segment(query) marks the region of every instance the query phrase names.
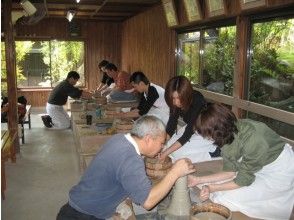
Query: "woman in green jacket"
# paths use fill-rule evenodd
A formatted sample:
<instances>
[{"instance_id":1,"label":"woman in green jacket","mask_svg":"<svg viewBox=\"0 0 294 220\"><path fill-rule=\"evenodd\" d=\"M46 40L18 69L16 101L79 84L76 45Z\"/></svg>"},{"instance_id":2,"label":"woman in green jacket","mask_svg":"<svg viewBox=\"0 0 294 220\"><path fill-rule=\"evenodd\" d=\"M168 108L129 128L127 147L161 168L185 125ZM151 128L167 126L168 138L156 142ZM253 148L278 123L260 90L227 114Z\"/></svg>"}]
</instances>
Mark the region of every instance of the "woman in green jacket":
<instances>
[{"instance_id":1,"label":"woman in green jacket","mask_svg":"<svg viewBox=\"0 0 294 220\"><path fill-rule=\"evenodd\" d=\"M239 211L251 217L265 219L289 219L294 203L294 154L291 146L287 144L272 130L263 123L247 119L241 119L237 120L233 112L223 105L219 104L210 104L201 113L196 121L195 126L197 132L206 138L212 139L217 146L221 148L221 155L223 159L223 172L201 177L193 176L189 176L189 186L204 185L200 193L200 197L203 201L209 198L213 201L225 205L233 211Z\"/></svg>"}]
</instances>

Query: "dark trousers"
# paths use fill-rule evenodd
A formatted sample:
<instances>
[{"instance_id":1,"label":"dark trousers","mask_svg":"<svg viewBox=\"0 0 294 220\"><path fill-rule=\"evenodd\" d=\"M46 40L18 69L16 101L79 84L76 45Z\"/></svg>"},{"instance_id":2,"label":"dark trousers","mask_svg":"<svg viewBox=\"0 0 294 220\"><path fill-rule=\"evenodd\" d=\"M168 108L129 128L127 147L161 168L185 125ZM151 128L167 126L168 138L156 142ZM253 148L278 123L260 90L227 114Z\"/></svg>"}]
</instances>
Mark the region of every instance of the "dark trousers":
<instances>
[{"instance_id":1,"label":"dark trousers","mask_svg":"<svg viewBox=\"0 0 294 220\"><path fill-rule=\"evenodd\" d=\"M57 216L56 220L102 220L104 219L99 219L94 216L85 214L78 211L73 208L67 203L63 206L62 206Z\"/></svg>"}]
</instances>

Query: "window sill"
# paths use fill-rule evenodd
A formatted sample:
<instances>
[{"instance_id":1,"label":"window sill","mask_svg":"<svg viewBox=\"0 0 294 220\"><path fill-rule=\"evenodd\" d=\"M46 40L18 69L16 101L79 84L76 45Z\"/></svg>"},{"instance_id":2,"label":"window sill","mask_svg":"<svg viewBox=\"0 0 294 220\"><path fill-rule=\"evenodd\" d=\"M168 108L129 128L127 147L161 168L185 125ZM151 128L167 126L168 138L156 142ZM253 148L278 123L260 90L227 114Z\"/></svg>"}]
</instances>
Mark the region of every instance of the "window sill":
<instances>
[{"instance_id":1,"label":"window sill","mask_svg":"<svg viewBox=\"0 0 294 220\"><path fill-rule=\"evenodd\" d=\"M52 88L17 88L17 91L29 92L33 92L46 91L52 91Z\"/></svg>"}]
</instances>

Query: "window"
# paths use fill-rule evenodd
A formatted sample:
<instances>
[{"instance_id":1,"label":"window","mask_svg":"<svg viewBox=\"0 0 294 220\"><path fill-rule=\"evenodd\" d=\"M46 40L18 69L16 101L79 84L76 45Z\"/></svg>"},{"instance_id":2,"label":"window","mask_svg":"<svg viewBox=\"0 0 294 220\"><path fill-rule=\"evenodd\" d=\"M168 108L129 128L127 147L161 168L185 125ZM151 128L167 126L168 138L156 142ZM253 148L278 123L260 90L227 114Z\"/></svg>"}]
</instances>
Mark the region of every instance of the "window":
<instances>
[{"instance_id":1,"label":"window","mask_svg":"<svg viewBox=\"0 0 294 220\"><path fill-rule=\"evenodd\" d=\"M196 84L207 90L228 95L232 95L233 89L234 59L235 50L236 30L235 26L224 27L212 28L178 35L177 66L177 75L183 75L189 78L193 84Z\"/></svg>"},{"instance_id":2,"label":"window","mask_svg":"<svg viewBox=\"0 0 294 220\"><path fill-rule=\"evenodd\" d=\"M66 78L68 72L72 70L77 71L81 77L77 84L80 86L85 86L84 73L84 42L80 41L61 41L53 40L51 41L16 41L16 58L17 80L18 88L39 87L53 87Z\"/></svg>"},{"instance_id":3,"label":"window","mask_svg":"<svg viewBox=\"0 0 294 220\"><path fill-rule=\"evenodd\" d=\"M249 80L249 92L248 96L250 101L294 113L294 30L294 18L291 19L279 19L263 22L255 22L252 26L251 58ZM270 127L271 127L281 135L294 140L294 126L288 125L284 123L252 113L248 113L248 117L257 120L265 122Z\"/></svg>"}]
</instances>

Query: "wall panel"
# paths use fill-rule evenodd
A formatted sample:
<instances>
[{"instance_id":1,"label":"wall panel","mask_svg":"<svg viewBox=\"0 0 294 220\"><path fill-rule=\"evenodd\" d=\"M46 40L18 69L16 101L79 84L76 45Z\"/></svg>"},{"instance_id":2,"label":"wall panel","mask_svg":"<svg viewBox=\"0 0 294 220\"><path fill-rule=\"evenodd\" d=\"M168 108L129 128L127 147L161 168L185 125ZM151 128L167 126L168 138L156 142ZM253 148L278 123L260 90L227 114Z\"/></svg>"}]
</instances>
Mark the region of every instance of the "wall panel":
<instances>
[{"instance_id":1,"label":"wall panel","mask_svg":"<svg viewBox=\"0 0 294 220\"><path fill-rule=\"evenodd\" d=\"M143 71L151 81L164 87L169 78L175 75L175 44L176 40L175 35L176 35L175 31L167 27L167 25L162 6L159 5L124 22L122 26L122 44L121 57L122 69L131 73L135 71Z\"/></svg>"}]
</instances>

